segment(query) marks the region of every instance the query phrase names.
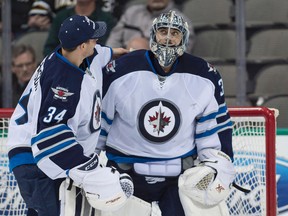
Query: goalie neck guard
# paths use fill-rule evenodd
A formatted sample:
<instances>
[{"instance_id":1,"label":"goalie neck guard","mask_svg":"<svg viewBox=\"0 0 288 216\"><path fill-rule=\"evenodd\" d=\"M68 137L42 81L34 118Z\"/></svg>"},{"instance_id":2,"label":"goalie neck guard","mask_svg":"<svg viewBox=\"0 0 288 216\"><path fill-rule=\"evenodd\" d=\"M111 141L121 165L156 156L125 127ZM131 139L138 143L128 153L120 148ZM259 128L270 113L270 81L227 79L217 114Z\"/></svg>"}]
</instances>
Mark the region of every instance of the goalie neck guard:
<instances>
[{"instance_id":1,"label":"goalie neck guard","mask_svg":"<svg viewBox=\"0 0 288 216\"><path fill-rule=\"evenodd\" d=\"M176 14L175 11L169 11L168 13L164 13L159 16L159 17L154 19L151 30L150 35L150 48L151 50L157 58L159 62L160 66L167 67L173 64L176 59L184 53L188 44L189 35L188 24L181 16ZM175 46L170 46L169 47L168 42L165 44L161 44L157 42L156 37L156 32L161 28L168 28L168 32L170 32L170 29L176 29L182 33L182 39L179 45Z\"/></svg>"}]
</instances>

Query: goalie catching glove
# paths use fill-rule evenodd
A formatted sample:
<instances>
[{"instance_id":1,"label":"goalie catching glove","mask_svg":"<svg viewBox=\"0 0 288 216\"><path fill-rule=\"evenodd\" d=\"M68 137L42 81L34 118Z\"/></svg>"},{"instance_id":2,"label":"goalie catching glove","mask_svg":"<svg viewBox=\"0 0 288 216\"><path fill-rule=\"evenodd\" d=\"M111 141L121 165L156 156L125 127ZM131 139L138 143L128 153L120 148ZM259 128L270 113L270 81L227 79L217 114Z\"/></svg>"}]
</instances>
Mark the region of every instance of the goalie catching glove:
<instances>
[{"instance_id":1,"label":"goalie catching glove","mask_svg":"<svg viewBox=\"0 0 288 216\"><path fill-rule=\"evenodd\" d=\"M230 158L224 152L213 149L203 149L198 154L200 160L200 164L195 167L186 170L183 174L179 176L178 187L179 185L179 193L182 193L189 197L192 200L198 202L203 205L208 206L213 206L218 204L222 201L228 196L234 180L236 173L234 167Z\"/></svg>"},{"instance_id":2,"label":"goalie catching glove","mask_svg":"<svg viewBox=\"0 0 288 216\"><path fill-rule=\"evenodd\" d=\"M127 174L121 174L113 167L102 167L99 162L99 158L97 154L94 154L90 160L69 170L68 176L73 180L73 184L78 187L82 188L89 203L92 207L104 211L113 211L118 209L123 206L129 197L133 194L134 190L134 186L131 177Z\"/></svg>"}]
</instances>

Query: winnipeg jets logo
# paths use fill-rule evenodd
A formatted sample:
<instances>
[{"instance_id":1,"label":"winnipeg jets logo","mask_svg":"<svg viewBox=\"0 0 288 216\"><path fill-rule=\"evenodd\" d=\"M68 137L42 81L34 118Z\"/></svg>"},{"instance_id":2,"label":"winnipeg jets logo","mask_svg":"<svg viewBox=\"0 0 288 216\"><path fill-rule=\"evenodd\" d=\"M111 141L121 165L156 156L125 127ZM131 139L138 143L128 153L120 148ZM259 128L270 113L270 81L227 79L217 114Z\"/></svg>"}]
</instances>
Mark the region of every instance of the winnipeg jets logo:
<instances>
[{"instance_id":1,"label":"winnipeg jets logo","mask_svg":"<svg viewBox=\"0 0 288 216\"><path fill-rule=\"evenodd\" d=\"M143 106L140 110L138 116L138 129L140 134L147 140L153 143L160 144L169 140L177 134L181 123L180 113L177 107L171 102L166 100L160 99L162 100L154 100L150 101Z\"/></svg>"},{"instance_id":2,"label":"winnipeg jets logo","mask_svg":"<svg viewBox=\"0 0 288 216\"><path fill-rule=\"evenodd\" d=\"M98 89L94 95L93 104L93 109L90 121L90 131L93 132L98 131L100 129L101 119L101 108L102 104L101 95Z\"/></svg>"},{"instance_id":3,"label":"winnipeg jets logo","mask_svg":"<svg viewBox=\"0 0 288 216\"><path fill-rule=\"evenodd\" d=\"M208 68L209 68L208 72L212 72L216 73L217 72L216 68L212 65L208 63L207 64Z\"/></svg>"},{"instance_id":4,"label":"winnipeg jets logo","mask_svg":"<svg viewBox=\"0 0 288 216\"><path fill-rule=\"evenodd\" d=\"M150 120L148 120L153 127L154 128L153 132L157 132L159 136L160 131L161 132L164 132L164 127L168 125L170 122L170 117L166 117L165 114L165 112L162 112L161 107L160 105L159 110L159 111L155 113L155 115L149 117Z\"/></svg>"},{"instance_id":5,"label":"winnipeg jets logo","mask_svg":"<svg viewBox=\"0 0 288 216\"><path fill-rule=\"evenodd\" d=\"M54 93L54 97L52 98L56 99L60 99L64 102L66 102L68 97L73 95L74 93L69 92L68 89L61 87L57 87L55 88L51 87L51 88Z\"/></svg>"},{"instance_id":6,"label":"winnipeg jets logo","mask_svg":"<svg viewBox=\"0 0 288 216\"><path fill-rule=\"evenodd\" d=\"M114 60L110 62L106 65L106 69L107 73L112 72L112 73L115 72L115 61Z\"/></svg>"},{"instance_id":7,"label":"winnipeg jets logo","mask_svg":"<svg viewBox=\"0 0 288 216\"><path fill-rule=\"evenodd\" d=\"M101 110L99 102L98 104L97 102L96 106L95 110L96 109L94 113L96 122L98 124L100 124Z\"/></svg>"}]
</instances>

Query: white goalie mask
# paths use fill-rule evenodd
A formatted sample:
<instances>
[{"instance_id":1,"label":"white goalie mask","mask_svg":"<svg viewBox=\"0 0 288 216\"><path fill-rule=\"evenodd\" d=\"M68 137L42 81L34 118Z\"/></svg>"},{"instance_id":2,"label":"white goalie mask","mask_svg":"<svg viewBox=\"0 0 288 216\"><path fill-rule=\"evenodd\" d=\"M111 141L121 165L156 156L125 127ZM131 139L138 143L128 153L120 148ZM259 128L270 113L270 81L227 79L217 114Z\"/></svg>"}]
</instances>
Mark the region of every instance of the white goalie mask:
<instances>
[{"instance_id":1,"label":"white goalie mask","mask_svg":"<svg viewBox=\"0 0 288 216\"><path fill-rule=\"evenodd\" d=\"M189 37L188 23L179 15L176 14L175 11L169 11L168 13L164 13L159 16L159 17L154 19L151 30L150 35L150 48L151 50L157 58L161 66L166 67L172 65L176 59L180 56L185 52ZM168 28L168 33L169 33L171 29L175 29L181 32L182 34L182 39L179 45L175 46L172 46L168 44L168 39L166 44L161 44L157 42L156 35L157 31L161 28Z\"/></svg>"}]
</instances>

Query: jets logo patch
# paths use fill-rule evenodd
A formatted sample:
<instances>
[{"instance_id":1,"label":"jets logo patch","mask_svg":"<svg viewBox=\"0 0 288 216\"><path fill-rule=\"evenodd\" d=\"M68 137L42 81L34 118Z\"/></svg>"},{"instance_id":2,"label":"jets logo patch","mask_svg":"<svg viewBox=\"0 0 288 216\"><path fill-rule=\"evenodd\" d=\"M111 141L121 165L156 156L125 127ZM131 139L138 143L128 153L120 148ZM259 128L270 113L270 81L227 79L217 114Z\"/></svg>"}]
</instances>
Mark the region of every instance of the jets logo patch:
<instances>
[{"instance_id":1,"label":"jets logo patch","mask_svg":"<svg viewBox=\"0 0 288 216\"><path fill-rule=\"evenodd\" d=\"M113 61L115 60L111 61L106 65L106 69L107 73L111 73L115 72L115 61Z\"/></svg>"},{"instance_id":2,"label":"jets logo patch","mask_svg":"<svg viewBox=\"0 0 288 216\"><path fill-rule=\"evenodd\" d=\"M147 103L143 106L139 112L138 117L138 128L139 132L144 138L150 142L155 143L159 143L160 144L169 140L177 134L181 122L180 113L177 107L172 102L165 100L154 100Z\"/></svg>"},{"instance_id":3,"label":"jets logo patch","mask_svg":"<svg viewBox=\"0 0 288 216\"><path fill-rule=\"evenodd\" d=\"M93 104L93 108L91 117L90 122L90 131L93 132L98 131L100 129L101 119L101 109L102 103L101 96L99 90L97 90L94 96Z\"/></svg>"},{"instance_id":4,"label":"jets logo patch","mask_svg":"<svg viewBox=\"0 0 288 216\"><path fill-rule=\"evenodd\" d=\"M61 102L66 102L68 97L73 95L74 93L69 92L69 90L65 88L61 87L57 87L55 88L51 87L51 88L54 93L54 97L52 98L57 99L59 99L63 101Z\"/></svg>"},{"instance_id":5,"label":"jets logo patch","mask_svg":"<svg viewBox=\"0 0 288 216\"><path fill-rule=\"evenodd\" d=\"M207 65L209 69L209 70L207 71L216 73L217 71L215 67L209 63L207 63Z\"/></svg>"}]
</instances>

